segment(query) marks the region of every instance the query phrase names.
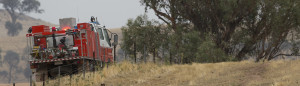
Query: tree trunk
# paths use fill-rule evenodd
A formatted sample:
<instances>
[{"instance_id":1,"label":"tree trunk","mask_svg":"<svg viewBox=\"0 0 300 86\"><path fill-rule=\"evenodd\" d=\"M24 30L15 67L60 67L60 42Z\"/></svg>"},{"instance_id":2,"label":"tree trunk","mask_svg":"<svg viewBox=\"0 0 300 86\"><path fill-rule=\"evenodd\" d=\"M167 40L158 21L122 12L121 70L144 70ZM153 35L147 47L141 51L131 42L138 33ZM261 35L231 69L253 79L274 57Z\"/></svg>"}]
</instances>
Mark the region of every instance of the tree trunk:
<instances>
[{"instance_id":1,"label":"tree trunk","mask_svg":"<svg viewBox=\"0 0 300 86\"><path fill-rule=\"evenodd\" d=\"M136 42L134 42L134 55L135 63L137 62L136 58L137 60L136 56L137 52L136 54Z\"/></svg>"},{"instance_id":2,"label":"tree trunk","mask_svg":"<svg viewBox=\"0 0 300 86\"><path fill-rule=\"evenodd\" d=\"M146 56L146 48L144 44L143 58L143 59L145 63L147 62L146 59L147 61Z\"/></svg>"},{"instance_id":3,"label":"tree trunk","mask_svg":"<svg viewBox=\"0 0 300 86\"><path fill-rule=\"evenodd\" d=\"M11 78L12 66L10 66L9 71L8 83L11 83Z\"/></svg>"},{"instance_id":4,"label":"tree trunk","mask_svg":"<svg viewBox=\"0 0 300 86\"><path fill-rule=\"evenodd\" d=\"M124 51L125 56L124 54L124 57L126 61L127 59L127 53L125 49Z\"/></svg>"},{"instance_id":5,"label":"tree trunk","mask_svg":"<svg viewBox=\"0 0 300 86\"><path fill-rule=\"evenodd\" d=\"M12 23L15 25L16 24L17 16L15 16L11 15Z\"/></svg>"},{"instance_id":6,"label":"tree trunk","mask_svg":"<svg viewBox=\"0 0 300 86\"><path fill-rule=\"evenodd\" d=\"M251 46L247 46L243 47L241 51L238 53L236 57L238 61L239 59L239 61L243 60L243 58L246 54L252 50L250 47Z\"/></svg>"},{"instance_id":7,"label":"tree trunk","mask_svg":"<svg viewBox=\"0 0 300 86\"><path fill-rule=\"evenodd\" d=\"M171 49L169 52L170 56L169 60L171 65L172 63L172 56Z\"/></svg>"},{"instance_id":8,"label":"tree trunk","mask_svg":"<svg viewBox=\"0 0 300 86\"><path fill-rule=\"evenodd\" d=\"M165 54L164 56L165 52L163 48L162 50L162 54L163 62L167 62L165 60Z\"/></svg>"},{"instance_id":9,"label":"tree trunk","mask_svg":"<svg viewBox=\"0 0 300 86\"><path fill-rule=\"evenodd\" d=\"M155 50L154 48L153 55L153 61L155 64L155 57L156 55Z\"/></svg>"},{"instance_id":10,"label":"tree trunk","mask_svg":"<svg viewBox=\"0 0 300 86\"><path fill-rule=\"evenodd\" d=\"M6 9L9 14L11 18L11 21L15 26L16 22L16 21L19 16L14 10L12 11L11 11L7 9Z\"/></svg>"}]
</instances>

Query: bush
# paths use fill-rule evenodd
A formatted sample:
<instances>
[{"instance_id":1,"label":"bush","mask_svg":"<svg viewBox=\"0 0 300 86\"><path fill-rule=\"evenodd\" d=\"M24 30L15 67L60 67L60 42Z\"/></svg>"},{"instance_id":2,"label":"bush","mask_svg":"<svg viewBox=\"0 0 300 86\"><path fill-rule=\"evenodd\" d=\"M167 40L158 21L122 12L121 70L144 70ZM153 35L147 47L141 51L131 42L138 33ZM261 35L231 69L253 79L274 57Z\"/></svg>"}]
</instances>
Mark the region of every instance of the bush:
<instances>
[{"instance_id":1,"label":"bush","mask_svg":"<svg viewBox=\"0 0 300 86\"><path fill-rule=\"evenodd\" d=\"M196 62L218 62L229 61L234 60L229 56L224 52L224 51L219 48L217 48L215 43L208 35L205 39L200 45L197 50L196 55Z\"/></svg>"}]
</instances>

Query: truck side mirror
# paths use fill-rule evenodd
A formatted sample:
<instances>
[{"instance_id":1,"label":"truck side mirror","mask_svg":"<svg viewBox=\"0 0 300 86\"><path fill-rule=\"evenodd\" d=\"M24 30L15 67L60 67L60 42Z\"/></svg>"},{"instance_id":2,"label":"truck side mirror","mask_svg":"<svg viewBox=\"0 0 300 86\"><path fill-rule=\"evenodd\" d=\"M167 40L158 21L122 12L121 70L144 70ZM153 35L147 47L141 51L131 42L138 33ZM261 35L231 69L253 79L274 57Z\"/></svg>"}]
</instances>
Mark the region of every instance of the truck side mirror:
<instances>
[{"instance_id":1,"label":"truck side mirror","mask_svg":"<svg viewBox=\"0 0 300 86\"><path fill-rule=\"evenodd\" d=\"M118 35L116 34L115 33L114 38L113 46L117 46L118 42Z\"/></svg>"}]
</instances>

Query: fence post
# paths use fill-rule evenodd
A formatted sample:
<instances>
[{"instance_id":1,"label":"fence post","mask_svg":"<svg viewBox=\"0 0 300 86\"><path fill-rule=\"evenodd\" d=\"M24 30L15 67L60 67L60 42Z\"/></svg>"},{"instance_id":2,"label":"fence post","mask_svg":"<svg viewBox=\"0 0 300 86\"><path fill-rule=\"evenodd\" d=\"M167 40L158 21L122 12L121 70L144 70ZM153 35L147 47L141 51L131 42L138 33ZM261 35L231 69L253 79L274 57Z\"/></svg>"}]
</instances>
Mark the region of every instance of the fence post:
<instances>
[{"instance_id":1,"label":"fence post","mask_svg":"<svg viewBox=\"0 0 300 86\"><path fill-rule=\"evenodd\" d=\"M116 44L114 47L114 54L113 59L114 57L114 62L113 63L117 62L116 61Z\"/></svg>"},{"instance_id":2,"label":"fence post","mask_svg":"<svg viewBox=\"0 0 300 86\"><path fill-rule=\"evenodd\" d=\"M45 73L43 73L43 86L45 86Z\"/></svg>"},{"instance_id":3,"label":"fence post","mask_svg":"<svg viewBox=\"0 0 300 86\"><path fill-rule=\"evenodd\" d=\"M106 63L108 64L106 65L108 69L108 66L111 61L111 59L107 58L108 59ZM107 56L107 55L106 54L106 56Z\"/></svg>"},{"instance_id":4,"label":"fence post","mask_svg":"<svg viewBox=\"0 0 300 86\"><path fill-rule=\"evenodd\" d=\"M58 76L59 80L58 78L59 82L58 80L58 86L60 86L60 74L61 76L60 71L61 66L59 66L58 71Z\"/></svg>"},{"instance_id":5,"label":"fence post","mask_svg":"<svg viewBox=\"0 0 300 86\"><path fill-rule=\"evenodd\" d=\"M72 86L72 83L71 85L72 81L72 73L70 76L70 86Z\"/></svg>"},{"instance_id":6,"label":"fence post","mask_svg":"<svg viewBox=\"0 0 300 86\"><path fill-rule=\"evenodd\" d=\"M85 78L85 59L83 59L83 78Z\"/></svg>"},{"instance_id":7,"label":"fence post","mask_svg":"<svg viewBox=\"0 0 300 86\"><path fill-rule=\"evenodd\" d=\"M30 77L30 86L32 86L32 75L31 73L29 79Z\"/></svg>"}]
</instances>

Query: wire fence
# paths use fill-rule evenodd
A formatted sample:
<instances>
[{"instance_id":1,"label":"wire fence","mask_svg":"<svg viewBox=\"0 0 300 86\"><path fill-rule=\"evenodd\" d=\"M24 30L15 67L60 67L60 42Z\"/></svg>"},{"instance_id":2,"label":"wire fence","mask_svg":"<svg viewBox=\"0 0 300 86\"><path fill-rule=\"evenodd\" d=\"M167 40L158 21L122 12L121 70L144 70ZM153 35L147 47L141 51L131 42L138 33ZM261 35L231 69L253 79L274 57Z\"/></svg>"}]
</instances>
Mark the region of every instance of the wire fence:
<instances>
[{"instance_id":1,"label":"wire fence","mask_svg":"<svg viewBox=\"0 0 300 86\"><path fill-rule=\"evenodd\" d=\"M90 61L84 61L83 65L71 64L58 66L49 70L48 70L42 74L41 75L42 78L39 79L43 82L34 82L32 79L36 78L37 79L39 78L33 77L31 76L30 82L30 86L40 85L45 86L73 86L80 80L78 79L85 80L89 80L88 78L94 77L95 75L95 71L100 70L102 70L103 67L109 67L103 65L98 61L92 60L88 60ZM85 79L86 78L88 79Z\"/></svg>"}]
</instances>

